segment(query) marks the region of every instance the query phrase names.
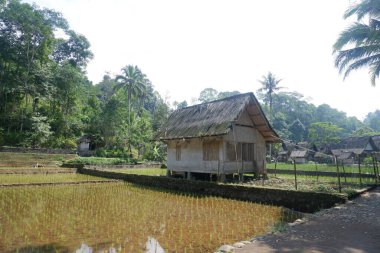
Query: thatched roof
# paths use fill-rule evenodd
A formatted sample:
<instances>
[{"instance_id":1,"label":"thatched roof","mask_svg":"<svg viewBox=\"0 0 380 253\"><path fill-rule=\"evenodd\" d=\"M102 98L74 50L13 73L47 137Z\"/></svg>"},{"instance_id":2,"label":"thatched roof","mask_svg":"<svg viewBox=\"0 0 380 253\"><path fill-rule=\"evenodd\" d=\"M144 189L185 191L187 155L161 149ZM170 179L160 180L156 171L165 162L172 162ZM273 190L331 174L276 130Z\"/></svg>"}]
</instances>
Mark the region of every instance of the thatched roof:
<instances>
[{"instance_id":1,"label":"thatched roof","mask_svg":"<svg viewBox=\"0 0 380 253\"><path fill-rule=\"evenodd\" d=\"M355 157L355 156L354 152L345 152L341 153L338 157L338 159L340 159L344 160L349 159Z\"/></svg>"},{"instance_id":2,"label":"thatched roof","mask_svg":"<svg viewBox=\"0 0 380 253\"><path fill-rule=\"evenodd\" d=\"M245 93L210 102L205 103L192 106L177 110L172 113L167 121L162 127L156 136L157 139L164 140L194 138L213 136L224 135L228 134L232 129L233 124L237 122L244 111L247 110L248 114L253 122L254 126L261 134L267 142L279 142L279 137L270 125L253 93Z\"/></svg>"},{"instance_id":3,"label":"thatched roof","mask_svg":"<svg viewBox=\"0 0 380 253\"><path fill-rule=\"evenodd\" d=\"M291 152L290 157L293 158L307 158L308 154L308 151L306 150L295 150Z\"/></svg>"},{"instance_id":4,"label":"thatched roof","mask_svg":"<svg viewBox=\"0 0 380 253\"><path fill-rule=\"evenodd\" d=\"M380 135L374 135L376 136L372 136L372 139L374 143L378 150L380 150Z\"/></svg>"},{"instance_id":5,"label":"thatched roof","mask_svg":"<svg viewBox=\"0 0 380 253\"><path fill-rule=\"evenodd\" d=\"M84 135L80 137L77 141L78 145L80 143L90 143L91 141L91 136L89 135Z\"/></svg>"},{"instance_id":6,"label":"thatched roof","mask_svg":"<svg viewBox=\"0 0 380 253\"><path fill-rule=\"evenodd\" d=\"M361 154L367 152L372 152L368 148L369 144L374 149L373 151L376 151L377 149L372 138L369 136L364 136L362 137L349 137L340 141L340 142L335 144L331 144L331 150L333 154L340 151L345 152L353 152L356 154Z\"/></svg>"}]
</instances>

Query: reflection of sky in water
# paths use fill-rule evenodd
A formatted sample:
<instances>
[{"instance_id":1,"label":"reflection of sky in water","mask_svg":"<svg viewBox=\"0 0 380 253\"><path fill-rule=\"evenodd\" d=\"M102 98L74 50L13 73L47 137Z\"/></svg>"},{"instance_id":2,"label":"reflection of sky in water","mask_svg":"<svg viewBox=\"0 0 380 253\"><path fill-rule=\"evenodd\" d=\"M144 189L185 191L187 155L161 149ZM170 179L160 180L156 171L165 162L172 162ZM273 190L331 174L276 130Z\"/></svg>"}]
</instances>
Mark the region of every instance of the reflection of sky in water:
<instances>
[{"instance_id":1,"label":"reflection of sky in water","mask_svg":"<svg viewBox=\"0 0 380 253\"><path fill-rule=\"evenodd\" d=\"M76 253L91 253L93 252L92 248L83 243L82 243L80 248L76 250Z\"/></svg>"},{"instance_id":2,"label":"reflection of sky in water","mask_svg":"<svg viewBox=\"0 0 380 253\"><path fill-rule=\"evenodd\" d=\"M148 237L148 239L146 243L146 249L145 253L165 253L165 251L164 250L156 239L152 237ZM92 253L94 252L92 248L87 245L83 243L82 243L80 248L75 251L75 253ZM101 253L115 253L121 250L121 248L120 247L118 251L113 247L108 248L110 249L103 249L96 252Z\"/></svg>"},{"instance_id":3,"label":"reflection of sky in water","mask_svg":"<svg viewBox=\"0 0 380 253\"><path fill-rule=\"evenodd\" d=\"M146 249L145 253L165 253L165 251L164 250L156 239L152 237L148 237L148 240L146 244Z\"/></svg>"}]
</instances>

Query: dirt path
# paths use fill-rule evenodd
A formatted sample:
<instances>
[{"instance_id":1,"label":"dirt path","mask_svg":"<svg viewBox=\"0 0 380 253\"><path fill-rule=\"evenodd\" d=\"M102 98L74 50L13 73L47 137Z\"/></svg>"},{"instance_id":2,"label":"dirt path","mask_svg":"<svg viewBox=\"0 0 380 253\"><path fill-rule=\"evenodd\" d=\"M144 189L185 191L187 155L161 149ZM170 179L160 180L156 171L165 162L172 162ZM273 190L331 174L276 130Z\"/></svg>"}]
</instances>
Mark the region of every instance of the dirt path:
<instances>
[{"instance_id":1,"label":"dirt path","mask_svg":"<svg viewBox=\"0 0 380 253\"><path fill-rule=\"evenodd\" d=\"M285 232L272 234L259 238L239 249L235 249L234 253L251 253L255 252L266 253L290 252L295 253L315 253L319 252L334 253L380 253L380 187L377 187L375 190L365 193L360 197L345 204L310 215L304 223L299 224L289 227Z\"/></svg>"}]
</instances>

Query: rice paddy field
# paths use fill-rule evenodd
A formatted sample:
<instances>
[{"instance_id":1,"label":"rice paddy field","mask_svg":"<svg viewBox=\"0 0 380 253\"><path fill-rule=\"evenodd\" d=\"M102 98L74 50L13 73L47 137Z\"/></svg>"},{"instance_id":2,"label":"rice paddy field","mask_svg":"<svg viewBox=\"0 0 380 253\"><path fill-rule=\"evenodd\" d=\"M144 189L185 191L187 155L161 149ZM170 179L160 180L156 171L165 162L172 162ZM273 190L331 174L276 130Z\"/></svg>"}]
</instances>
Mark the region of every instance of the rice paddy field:
<instances>
[{"instance_id":1,"label":"rice paddy field","mask_svg":"<svg viewBox=\"0 0 380 253\"><path fill-rule=\"evenodd\" d=\"M71 173L72 174L67 174L61 173L63 174L4 174L0 175L0 185L9 185L18 184L16 185L25 184L33 184L54 183L80 182L85 182L89 181L94 182L107 180L103 178L86 175Z\"/></svg>"},{"instance_id":2,"label":"rice paddy field","mask_svg":"<svg viewBox=\"0 0 380 253\"><path fill-rule=\"evenodd\" d=\"M73 159L78 156L71 154L54 154L32 153L24 153L4 152L0 152L0 170L5 169L29 169L37 166L36 165L51 169L58 168L64 161Z\"/></svg>"},{"instance_id":3,"label":"rice paddy field","mask_svg":"<svg viewBox=\"0 0 380 253\"><path fill-rule=\"evenodd\" d=\"M296 214L277 207L214 197L206 197L176 194L163 191L149 189L122 182L113 183L70 185L7 187L0 188L0 252L214 252L221 244L232 243L265 233L283 222L288 222L298 218Z\"/></svg>"}]
</instances>

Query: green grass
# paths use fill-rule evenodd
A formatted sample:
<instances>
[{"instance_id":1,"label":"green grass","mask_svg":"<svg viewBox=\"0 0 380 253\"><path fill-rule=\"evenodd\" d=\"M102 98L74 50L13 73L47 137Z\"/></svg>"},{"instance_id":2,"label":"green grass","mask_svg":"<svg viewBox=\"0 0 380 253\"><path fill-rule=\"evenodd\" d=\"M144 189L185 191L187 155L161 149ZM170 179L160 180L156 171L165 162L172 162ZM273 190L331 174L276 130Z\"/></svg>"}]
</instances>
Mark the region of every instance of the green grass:
<instances>
[{"instance_id":1,"label":"green grass","mask_svg":"<svg viewBox=\"0 0 380 253\"><path fill-rule=\"evenodd\" d=\"M40 183L47 183L70 182L90 181L95 180L108 180L103 178L86 175L78 174L26 174L28 175L20 174L0 174L0 184L17 184Z\"/></svg>"},{"instance_id":2,"label":"green grass","mask_svg":"<svg viewBox=\"0 0 380 253\"><path fill-rule=\"evenodd\" d=\"M4 152L0 152L0 167L10 167L14 168L23 167L28 167L30 168L34 166L38 163L38 165L46 167L57 167L62 165L63 161L72 159L78 156L74 154L55 154L33 153L24 153Z\"/></svg>"},{"instance_id":3,"label":"green grass","mask_svg":"<svg viewBox=\"0 0 380 253\"><path fill-rule=\"evenodd\" d=\"M339 193L339 186L337 177L319 177L311 176L297 175L297 190L310 191L320 192L335 193ZM284 174L274 176L273 174L268 174L268 180L254 180L244 183L247 185L251 185L257 187L273 188L291 190L295 190L295 182L294 175L282 175ZM341 191L349 196L359 190L369 185L375 184L375 179L369 178L362 179L362 185L360 185L358 178L346 178L347 181L345 181L344 177L341 177Z\"/></svg>"},{"instance_id":4,"label":"green grass","mask_svg":"<svg viewBox=\"0 0 380 253\"><path fill-rule=\"evenodd\" d=\"M166 169L154 168L144 168L140 169L113 169L109 170L109 171L121 173L132 174L140 175L155 176L166 176L167 171Z\"/></svg>"},{"instance_id":5,"label":"green grass","mask_svg":"<svg viewBox=\"0 0 380 253\"><path fill-rule=\"evenodd\" d=\"M70 159L72 160L65 161L65 163L72 164L76 164L95 165L117 165L128 164L130 163L126 160L121 158L115 158L95 157L77 157L74 159Z\"/></svg>"},{"instance_id":6,"label":"green grass","mask_svg":"<svg viewBox=\"0 0 380 253\"><path fill-rule=\"evenodd\" d=\"M336 172L337 170L336 165L318 164L317 165L313 164L296 164L296 169L301 171L317 171L315 170L326 172ZM293 170L294 168L293 164L287 163L277 163L276 169L281 170ZM359 170L357 165L354 166L350 165L346 165L345 164L344 169L346 173L359 173ZM374 167L370 166L361 165L361 171L363 174L366 173L373 174L373 168ZM268 163L267 166L268 169L275 169L275 163ZM340 172L343 172L343 168L340 164L339 168Z\"/></svg>"}]
</instances>

